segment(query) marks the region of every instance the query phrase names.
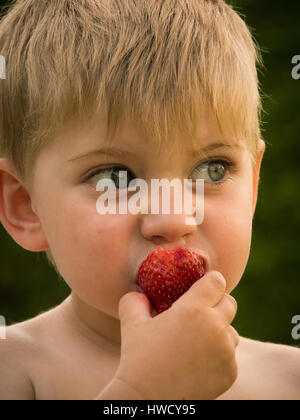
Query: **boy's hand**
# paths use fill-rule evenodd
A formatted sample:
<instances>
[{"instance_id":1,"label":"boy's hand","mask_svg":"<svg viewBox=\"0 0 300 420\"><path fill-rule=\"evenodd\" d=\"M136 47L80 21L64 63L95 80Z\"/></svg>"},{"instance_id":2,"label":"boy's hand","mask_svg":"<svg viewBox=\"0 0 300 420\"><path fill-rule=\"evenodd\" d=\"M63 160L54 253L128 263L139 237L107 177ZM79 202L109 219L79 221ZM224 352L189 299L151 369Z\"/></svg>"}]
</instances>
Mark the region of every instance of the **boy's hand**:
<instances>
[{"instance_id":1,"label":"boy's hand","mask_svg":"<svg viewBox=\"0 0 300 420\"><path fill-rule=\"evenodd\" d=\"M121 335L122 339L120 364L114 379L118 382L128 385L128 389L134 390L143 399L173 399L177 400L208 399L214 399L230 388L237 377L237 366L235 358L235 350L238 344L239 338L234 328L230 325L234 318L237 310L237 305L235 299L229 295L225 294L226 284L225 280L221 273L214 271L210 271L192 285L188 291L182 296L166 311L152 318L151 313L151 305L146 295L136 292L129 292L121 298L119 305L119 312L121 324Z\"/></svg>"}]
</instances>

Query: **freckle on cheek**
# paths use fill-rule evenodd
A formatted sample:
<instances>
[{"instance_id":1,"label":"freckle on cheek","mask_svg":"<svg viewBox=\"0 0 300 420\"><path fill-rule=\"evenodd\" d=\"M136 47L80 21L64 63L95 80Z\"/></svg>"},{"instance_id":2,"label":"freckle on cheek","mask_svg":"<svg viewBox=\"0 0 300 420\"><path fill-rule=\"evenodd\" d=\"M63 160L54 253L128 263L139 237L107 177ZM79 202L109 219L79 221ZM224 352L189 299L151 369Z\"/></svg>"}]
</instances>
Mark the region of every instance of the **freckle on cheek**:
<instances>
[{"instance_id":1,"label":"freckle on cheek","mask_svg":"<svg viewBox=\"0 0 300 420\"><path fill-rule=\"evenodd\" d=\"M103 234L104 228L102 227L98 227L97 226L96 233L98 236L102 236Z\"/></svg>"}]
</instances>

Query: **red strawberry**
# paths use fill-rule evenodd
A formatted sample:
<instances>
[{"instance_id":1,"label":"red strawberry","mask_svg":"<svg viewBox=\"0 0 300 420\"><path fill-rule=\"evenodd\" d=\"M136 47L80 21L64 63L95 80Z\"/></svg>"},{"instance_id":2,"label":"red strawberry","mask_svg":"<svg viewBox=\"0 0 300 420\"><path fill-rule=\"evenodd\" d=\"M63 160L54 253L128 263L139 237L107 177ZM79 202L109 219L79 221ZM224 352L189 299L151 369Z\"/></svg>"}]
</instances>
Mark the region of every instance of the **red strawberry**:
<instances>
[{"instance_id":1,"label":"red strawberry","mask_svg":"<svg viewBox=\"0 0 300 420\"><path fill-rule=\"evenodd\" d=\"M167 309L182 295L189 289L192 284L204 275L206 270L204 258L186 248L178 247L169 249L165 249L158 245L148 256L142 263L139 268L138 275L138 283L148 297L150 301L157 313L161 313Z\"/></svg>"}]
</instances>

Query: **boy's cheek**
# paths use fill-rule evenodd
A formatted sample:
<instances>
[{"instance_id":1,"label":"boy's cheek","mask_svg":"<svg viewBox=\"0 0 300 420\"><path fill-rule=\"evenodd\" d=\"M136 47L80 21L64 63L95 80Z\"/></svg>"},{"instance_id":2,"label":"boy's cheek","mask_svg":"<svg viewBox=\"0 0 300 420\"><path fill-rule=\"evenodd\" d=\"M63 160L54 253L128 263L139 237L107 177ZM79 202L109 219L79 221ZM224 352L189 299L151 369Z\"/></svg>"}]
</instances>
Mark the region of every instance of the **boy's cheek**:
<instances>
[{"instance_id":1,"label":"boy's cheek","mask_svg":"<svg viewBox=\"0 0 300 420\"><path fill-rule=\"evenodd\" d=\"M129 239L126 234L126 223L124 226L124 216L112 215L98 215L88 217L83 220L79 219L67 228L67 231L62 239L66 246L65 252L70 253L76 257L80 257L80 259L88 261L91 266L93 265L93 261L100 262L104 262L115 261L115 257L118 248L128 245Z\"/></svg>"},{"instance_id":2,"label":"boy's cheek","mask_svg":"<svg viewBox=\"0 0 300 420\"><path fill-rule=\"evenodd\" d=\"M214 256L214 269L222 272L227 281L227 292L231 292L240 280L248 261L251 243L252 229L252 223L251 200L245 198L244 193L238 194L238 193L225 200L223 198L222 203L218 203L216 199L206 203L206 208L205 223L203 226L203 232L208 239Z\"/></svg>"},{"instance_id":3,"label":"boy's cheek","mask_svg":"<svg viewBox=\"0 0 300 420\"><path fill-rule=\"evenodd\" d=\"M124 293L127 292L129 272L128 256L130 244L132 240L130 225L128 216L120 215L101 215L96 214L84 219L76 217L77 223L71 223L71 217L65 218L65 222L58 231L58 236L53 241L53 254L61 273L65 280L71 287L80 288L82 283L87 290L105 293L105 288L115 287L112 279L115 279L115 285L119 288L124 288ZM105 284L109 278L109 287Z\"/></svg>"},{"instance_id":4,"label":"boy's cheek","mask_svg":"<svg viewBox=\"0 0 300 420\"><path fill-rule=\"evenodd\" d=\"M109 312L116 308L117 311L119 298L128 291L128 274L122 265L122 260L124 253L121 248L121 244L126 242L121 240L121 232L119 232L119 245L117 241L117 236L113 232L109 232L109 223L104 223L103 227L98 226L90 221L84 224L77 223L73 228L69 225L64 228L56 237L53 242L52 252L60 273L64 280L73 292L88 304L102 311L109 313L113 316L117 314ZM116 262L116 255L119 255L118 264Z\"/></svg>"}]
</instances>

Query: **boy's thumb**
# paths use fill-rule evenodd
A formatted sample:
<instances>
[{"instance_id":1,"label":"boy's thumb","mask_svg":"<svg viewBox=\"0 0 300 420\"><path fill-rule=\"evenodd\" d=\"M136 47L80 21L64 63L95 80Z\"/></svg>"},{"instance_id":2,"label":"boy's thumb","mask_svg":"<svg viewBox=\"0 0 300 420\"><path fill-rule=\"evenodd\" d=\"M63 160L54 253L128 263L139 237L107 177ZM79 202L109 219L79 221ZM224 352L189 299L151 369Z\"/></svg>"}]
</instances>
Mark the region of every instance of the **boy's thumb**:
<instances>
[{"instance_id":1,"label":"boy's thumb","mask_svg":"<svg viewBox=\"0 0 300 420\"><path fill-rule=\"evenodd\" d=\"M151 318L151 304L147 297L144 293L136 292L129 292L121 297L119 304L119 314L121 325L126 325L132 323L132 322L143 321L147 320Z\"/></svg>"}]
</instances>

